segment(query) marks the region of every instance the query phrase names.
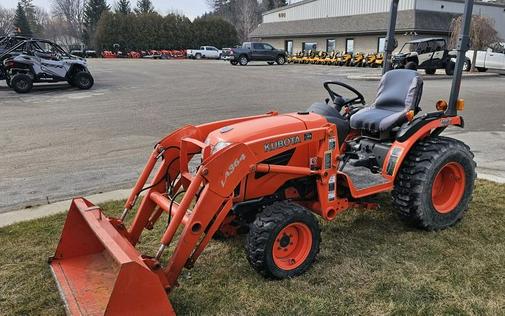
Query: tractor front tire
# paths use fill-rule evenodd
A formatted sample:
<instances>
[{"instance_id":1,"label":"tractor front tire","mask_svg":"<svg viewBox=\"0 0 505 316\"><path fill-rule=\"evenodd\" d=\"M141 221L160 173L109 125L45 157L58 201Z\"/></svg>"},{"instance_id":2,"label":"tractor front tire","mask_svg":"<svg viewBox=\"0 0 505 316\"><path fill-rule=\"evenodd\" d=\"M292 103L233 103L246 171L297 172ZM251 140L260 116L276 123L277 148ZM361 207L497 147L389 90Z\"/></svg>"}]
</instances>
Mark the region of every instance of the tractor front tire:
<instances>
[{"instance_id":1,"label":"tractor front tire","mask_svg":"<svg viewBox=\"0 0 505 316\"><path fill-rule=\"evenodd\" d=\"M394 189L392 193L393 203L401 219L420 228L428 230L440 230L452 226L460 220L467 209L472 196L476 177L474 156L469 147L461 141L446 137L436 136L419 141L410 151L404 161L396 178Z\"/></svg>"},{"instance_id":2,"label":"tractor front tire","mask_svg":"<svg viewBox=\"0 0 505 316\"><path fill-rule=\"evenodd\" d=\"M21 73L18 73L11 78L10 84L13 89L18 93L27 93L31 91L33 87L33 81L31 77L29 75Z\"/></svg>"},{"instance_id":3,"label":"tractor front tire","mask_svg":"<svg viewBox=\"0 0 505 316\"><path fill-rule=\"evenodd\" d=\"M248 260L254 269L265 277L280 279L292 277L302 274L312 265L319 251L320 238L320 231L318 222L314 215L307 209L293 202L281 201L267 206L258 215L250 227L246 242L246 251Z\"/></svg>"}]
</instances>

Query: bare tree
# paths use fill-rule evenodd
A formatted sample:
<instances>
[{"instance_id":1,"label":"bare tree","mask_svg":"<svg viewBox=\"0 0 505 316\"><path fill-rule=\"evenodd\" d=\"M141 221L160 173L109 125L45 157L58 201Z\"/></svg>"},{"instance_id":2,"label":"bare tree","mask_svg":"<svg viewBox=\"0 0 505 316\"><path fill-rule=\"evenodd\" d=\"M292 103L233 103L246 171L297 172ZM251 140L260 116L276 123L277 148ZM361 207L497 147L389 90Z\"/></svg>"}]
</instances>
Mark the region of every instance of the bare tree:
<instances>
[{"instance_id":1,"label":"bare tree","mask_svg":"<svg viewBox=\"0 0 505 316\"><path fill-rule=\"evenodd\" d=\"M75 32L70 26L64 18L58 16L54 16L48 20L47 24L44 25L44 37L58 43L64 47L68 48L79 43L76 42L80 41L80 38L76 38L74 34Z\"/></svg>"},{"instance_id":2,"label":"bare tree","mask_svg":"<svg viewBox=\"0 0 505 316\"><path fill-rule=\"evenodd\" d=\"M72 36L78 39L82 39L83 25L83 14L84 4L85 0L52 0L52 14L59 18L59 21L63 21L67 24L65 28L67 29L68 35Z\"/></svg>"},{"instance_id":3,"label":"bare tree","mask_svg":"<svg viewBox=\"0 0 505 316\"><path fill-rule=\"evenodd\" d=\"M0 7L0 36L7 35L10 33L14 30L13 23L15 14L15 10L11 9L8 9Z\"/></svg>"},{"instance_id":4,"label":"bare tree","mask_svg":"<svg viewBox=\"0 0 505 316\"><path fill-rule=\"evenodd\" d=\"M249 38L249 34L257 27L260 22L260 8L257 0L234 0L235 4L233 8L235 20L235 26L237 30L240 40L245 41Z\"/></svg>"},{"instance_id":5,"label":"bare tree","mask_svg":"<svg viewBox=\"0 0 505 316\"><path fill-rule=\"evenodd\" d=\"M474 50L473 58L471 63L472 67L471 71L474 72L477 55L477 51L486 49L492 44L499 41L500 39L497 32L494 27L494 20L488 17L476 15L472 17L470 33L470 48ZM450 26L451 36L449 44L452 48L456 47L461 30L462 20L462 16L453 19Z\"/></svg>"},{"instance_id":6,"label":"bare tree","mask_svg":"<svg viewBox=\"0 0 505 316\"><path fill-rule=\"evenodd\" d=\"M251 32L261 21L261 12L262 8L257 0L206 0L209 7L213 10L213 14L220 16L235 26L241 41L247 40Z\"/></svg>"}]
</instances>

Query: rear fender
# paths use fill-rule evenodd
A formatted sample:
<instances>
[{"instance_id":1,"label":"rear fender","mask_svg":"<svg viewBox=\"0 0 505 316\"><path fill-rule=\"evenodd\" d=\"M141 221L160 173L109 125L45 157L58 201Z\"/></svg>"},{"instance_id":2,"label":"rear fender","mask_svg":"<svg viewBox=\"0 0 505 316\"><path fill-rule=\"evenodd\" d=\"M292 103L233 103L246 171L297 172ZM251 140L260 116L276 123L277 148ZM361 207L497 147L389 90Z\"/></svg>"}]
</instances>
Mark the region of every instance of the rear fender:
<instances>
[{"instance_id":1,"label":"rear fender","mask_svg":"<svg viewBox=\"0 0 505 316\"><path fill-rule=\"evenodd\" d=\"M432 120L427 120L423 122L411 133L409 133L409 136L397 139L392 145L384 161L382 170L382 174L386 179L393 180L395 179L398 172L403 161L410 151L411 148L420 140L434 133L438 133L441 129L445 129L446 127L451 125L463 127L463 118L459 116L452 117L443 117Z\"/></svg>"}]
</instances>

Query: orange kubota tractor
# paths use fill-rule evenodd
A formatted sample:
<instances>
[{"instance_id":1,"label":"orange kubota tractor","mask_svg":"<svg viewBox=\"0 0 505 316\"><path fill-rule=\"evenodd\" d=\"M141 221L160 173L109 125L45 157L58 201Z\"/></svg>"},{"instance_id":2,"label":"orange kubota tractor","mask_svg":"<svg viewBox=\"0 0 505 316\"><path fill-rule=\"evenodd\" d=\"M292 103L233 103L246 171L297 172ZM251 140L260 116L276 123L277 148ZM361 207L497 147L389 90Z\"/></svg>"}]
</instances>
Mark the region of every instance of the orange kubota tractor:
<instances>
[{"instance_id":1,"label":"orange kubota tractor","mask_svg":"<svg viewBox=\"0 0 505 316\"><path fill-rule=\"evenodd\" d=\"M315 214L330 222L348 208L368 205L367 198L381 192L392 191L393 203L401 218L423 229L438 230L452 226L462 217L470 201L476 176L473 156L468 146L457 140L439 135L449 126L463 127L465 121L456 112L463 109L463 101L458 99L465 52L468 48L468 34L473 0L467 0L450 101L438 101L435 111L419 114L423 82L417 72L412 70L390 70L390 57L394 47L394 22L389 30L386 46L386 63L375 101L367 105L362 94L347 84L335 81L323 84L330 97L324 102L315 103L306 111L281 115L273 112L262 115L225 120L196 126L185 126L171 133L157 143L127 201L121 218L107 217L99 208L84 198L74 198L59 243L50 265L69 313L75 315L173 315L174 311L168 298L178 285L177 280L184 268L192 268L213 236L217 234L232 236L242 232L247 233L246 254L253 269L267 277L278 278L294 277L306 271L313 263L320 246L320 229ZM152 229L157 222L161 225L167 225L160 239L160 249L141 254L137 247L144 231ZM396 20L397 0L392 0L391 20ZM336 92L336 88L347 90L346 97ZM141 203L135 213L131 215L138 199ZM157 164L150 185L146 184ZM133 222L127 226L127 219L133 215ZM189 166L196 162L195 170Z\"/></svg>"}]
</instances>

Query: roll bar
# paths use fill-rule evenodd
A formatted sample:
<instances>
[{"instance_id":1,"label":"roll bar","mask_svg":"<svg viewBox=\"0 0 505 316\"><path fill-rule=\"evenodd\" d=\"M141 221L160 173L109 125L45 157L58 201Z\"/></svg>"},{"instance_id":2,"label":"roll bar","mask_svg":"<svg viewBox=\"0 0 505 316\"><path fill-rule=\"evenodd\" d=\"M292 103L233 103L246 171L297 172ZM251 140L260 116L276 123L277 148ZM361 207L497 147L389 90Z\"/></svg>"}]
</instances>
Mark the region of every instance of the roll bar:
<instances>
[{"instance_id":1,"label":"roll bar","mask_svg":"<svg viewBox=\"0 0 505 316\"><path fill-rule=\"evenodd\" d=\"M458 38L457 49L456 47L457 57L455 65L455 70L453 75L452 84L449 100L448 107L445 113L448 116L457 116L457 111L456 104L459 97L462 76L466 52L469 48L470 44L470 37L469 37L474 0L465 0L463 19L463 24L461 29L461 33ZM395 37L396 23L398 11L398 6L399 0L392 0L391 4L386 41L385 46L385 58L383 72L384 74L391 69L391 59L393 50L396 48L397 44Z\"/></svg>"}]
</instances>

